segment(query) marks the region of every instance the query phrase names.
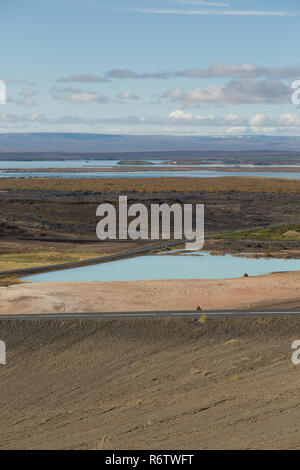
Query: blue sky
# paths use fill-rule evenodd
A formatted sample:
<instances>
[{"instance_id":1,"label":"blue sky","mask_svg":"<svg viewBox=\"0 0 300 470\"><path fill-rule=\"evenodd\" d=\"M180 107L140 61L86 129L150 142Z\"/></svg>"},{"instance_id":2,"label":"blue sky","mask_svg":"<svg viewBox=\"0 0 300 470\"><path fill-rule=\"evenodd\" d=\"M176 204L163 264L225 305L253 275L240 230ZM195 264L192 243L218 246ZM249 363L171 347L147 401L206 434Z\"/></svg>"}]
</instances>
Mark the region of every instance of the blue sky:
<instances>
[{"instance_id":1,"label":"blue sky","mask_svg":"<svg viewBox=\"0 0 300 470\"><path fill-rule=\"evenodd\" d=\"M299 135L300 125L299 108L292 103L291 82L300 79L299 35L300 9L298 0L44 0L2 0L0 22L1 56L0 79L6 81L7 103L0 106L0 132L79 132L145 134L186 134L197 135L238 134Z\"/></svg>"}]
</instances>

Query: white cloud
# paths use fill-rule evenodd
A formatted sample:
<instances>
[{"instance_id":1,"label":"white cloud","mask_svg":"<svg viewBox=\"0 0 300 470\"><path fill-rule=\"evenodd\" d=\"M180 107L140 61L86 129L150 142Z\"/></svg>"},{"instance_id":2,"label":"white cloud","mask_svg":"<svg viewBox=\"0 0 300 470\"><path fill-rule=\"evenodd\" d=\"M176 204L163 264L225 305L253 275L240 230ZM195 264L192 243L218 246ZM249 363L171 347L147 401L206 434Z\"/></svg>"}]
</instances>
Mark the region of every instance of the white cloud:
<instances>
[{"instance_id":1,"label":"white cloud","mask_svg":"<svg viewBox=\"0 0 300 470\"><path fill-rule=\"evenodd\" d=\"M33 86L36 84L32 82L27 80L19 80L8 78L7 77L2 80L7 84L5 85L10 85L21 84L29 86Z\"/></svg>"},{"instance_id":2,"label":"white cloud","mask_svg":"<svg viewBox=\"0 0 300 470\"><path fill-rule=\"evenodd\" d=\"M276 128L260 127L258 128L252 127L251 126L249 130L248 128L248 132L250 133L249 131L254 134L267 135L276 135L281 133L281 129L280 128Z\"/></svg>"},{"instance_id":3,"label":"white cloud","mask_svg":"<svg viewBox=\"0 0 300 470\"><path fill-rule=\"evenodd\" d=\"M177 0L176 3L179 4L199 5L203 6L212 7L228 7L229 5L229 3L221 2L210 1L200 0Z\"/></svg>"},{"instance_id":4,"label":"white cloud","mask_svg":"<svg viewBox=\"0 0 300 470\"><path fill-rule=\"evenodd\" d=\"M76 74L78 75L73 75L65 77L61 77L56 80L57 82L68 83L97 83L101 83L110 82L110 80L109 79L98 75L86 74Z\"/></svg>"},{"instance_id":5,"label":"white cloud","mask_svg":"<svg viewBox=\"0 0 300 470\"><path fill-rule=\"evenodd\" d=\"M247 134L249 130L248 129L247 127L243 126L233 126L235 127L231 127L226 130L226 134L236 134L238 135Z\"/></svg>"},{"instance_id":6,"label":"white cloud","mask_svg":"<svg viewBox=\"0 0 300 470\"><path fill-rule=\"evenodd\" d=\"M25 97L22 99L14 102L18 105L25 106L33 106L37 105L36 101L29 97Z\"/></svg>"},{"instance_id":7,"label":"white cloud","mask_svg":"<svg viewBox=\"0 0 300 470\"><path fill-rule=\"evenodd\" d=\"M194 79L223 78L252 78L267 77L287 79L296 79L300 77L300 63L292 65L279 67L265 66L260 66L248 63L240 64L226 64L222 62L216 62L205 68L193 68L177 71L139 72L129 69L113 69L106 72L104 77L100 75L82 74L58 78L56 82L73 83L92 83L111 82L113 78L114 80L123 79L138 79L142 80L149 79L173 79L179 77L184 77Z\"/></svg>"},{"instance_id":8,"label":"white cloud","mask_svg":"<svg viewBox=\"0 0 300 470\"><path fill-rule=\"evenodd\" d=\"M14 98L10 96L8 96L7 101L7 103L13 103L19 106L33 106L37 105L37 103L33 97L39 94L39 92L30 88L24 88L19 91L18 96L20 96L21 97Z\"/></svg>"},{"instance_id":9,"label":"white cloud","mask_svg":"<svg viewBox=\"0 0 300 470\"><path fill-rule=\"evenodd\" d=\"M19 93L19 95L21 95L25 97L38 95L40 93L36 90L35 90L28 88L23 88Z\"/></svg>"},{"instance_id":10,"label":"white cloud","mask_svg":"<svg viewBox=\"0 0 300 470\"><path fill-rule=\"evenodd\" d=\"M109 71L108 71L105 76L112 79L161 79L165 79L170 77L170 72L160 72L148 73L146 72L142 73L138 73L132 70L128 69L113 69Z\"/></svg>"},{"instance_id":11,"label":"white cloud","mask_svg":"<svg viewBox=\"0 0 300 470\"><path fill-rule=\"evenodd\" d=\"M6 113L0 114L0 129L47 129L51 128L66 129L74 128L81 132L83 128L93 130L109 126L110 129L120 127L129 129L130 125L134 127L134 132L141 133L148 129L155 129L155 133L173 132L184 133L207 133L209 128L209 133L213 132L217 134L233 134L237 135L250 134L281 135L299 135L300 131L300 117L294 114L286 113L275 116L270 116L262 114L258 114L248 118L240 116L236 114L228 114L224 116L216 116L212 114L202 115L202 114L186 112L183 110L175 110L165 117L147 116L130 116L110 118L88 117L82 117L74 115L63 115L55 118L39 113L14 114Z\"/></svg>"},{"instance_id":12,"label":"white cloud","mask_svg":"<svg viewBox=\"0 0 300 470\"><path fill-rule=\"evenodd\" d=\"M72 93L68 99L73 102L85 103L98 102L105 103L107 102L107 98L103 95L92 92L79 92L77 93Z\"/></svg>"},{"instance_id":13,"label":"white cloud","mask_svg":"<svg viewBox=\"0 0 300 470\"><path fill-rule=\"evenodd\" d=\"M299 16L300 12L296 11L276 11L268 10L270 11L258 10L200 10L194 10L160 9L137 9L132 10L139 13L158 15L186 15L191 16L195 15L208 16L264 16L287 17L292 17Z\"/></svg>"},{"instance_id":14,"label":"white cloud","mask_svg":"<svg viewBox=\"0 0 300 470\"><path fill-rule=\"evenodd\" d=\"M116 97L118 99L122 101L133 100L139 100L139 97L136 95L127 91L122 91L124 92L120 92Z\"/></svg>"},{"instance_id":15,"label":"white cloud","mask_svg":"<svg viewBox=\"0 0 300 470\"><path fill-rule=\"evenodd\" d=\"M277 79L267 79L263 80L247 79L231 80L224 85L214 85L204 88L199 88L188 91L184 91L178 87L169 90L162 95L162 98L168 98L170 101L180 103L186 107L195 107L204 103L231 104L240 104L244 103L248 104L269 103L277 104L290 102L291 98L291 91L289 87Z\"/></svg>"},{"instance_id":16,"label":"white cloud","mask_svg":"<svg viewBox=\"0 0 300 470\"><path fill-rule=\"evenodd\" d=\"M175 110L168 115L168 119L170 122L176 122L177 126L180 123L184 125L191 125L214 126L232 126L233 124L238 125L245 123L245 120L238 115L234 114L230 114L224 117L217 117L212 114L206 115L202 115L194 113L188 113L182 110Z\"/></svg>"},{"instance_id":17,"label":"white cloud","mask_svg":"<svg viewBox=\"0 0 300 470\"><path fill-rule=\"evenodd\" d=\"M92 103L105 104L111 102L110 98L103 94L90 91L83 91L79 89L70 87L64 88L66 87L53 87L50 91L54 99L62 101L68 101L74 103L81 103L79 104Z\"/></svg>"},{"instance_id":18,"label":"white cloud","mask_svg":"<svg viewBox=\"0 0 300 470\"><path fill-rule=\"evenodd\" d=\"M284 113L276 117L272 116L268 116L264 114L258 114L250 118L249 122L250 126L255 127L300 127L300 116L290 113Z\"/></svg>"},{"instance_id":19,"label":"white cloud","mask_svg":"<svg viewBox=\"0 0 300 470\"><path fill-rule=\"evenodd\" d=\"M222 63L214 63L205 69L189 69L178 72L174 75L191 78L221 78L226 77L249 78L267 77L280 78L296 78L300 76L300 64L292 66L278 67L266 67L256 66L252 64L235 64L227 65L221 62Z\"/></svg>"}]
</instances>

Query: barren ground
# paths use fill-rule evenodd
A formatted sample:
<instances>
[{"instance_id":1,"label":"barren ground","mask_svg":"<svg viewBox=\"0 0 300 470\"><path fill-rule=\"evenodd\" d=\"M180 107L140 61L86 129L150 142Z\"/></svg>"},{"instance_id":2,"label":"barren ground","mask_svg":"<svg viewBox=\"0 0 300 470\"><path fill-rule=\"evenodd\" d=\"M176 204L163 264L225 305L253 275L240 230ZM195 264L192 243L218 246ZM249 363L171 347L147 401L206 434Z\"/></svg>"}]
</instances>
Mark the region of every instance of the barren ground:
<instances>
[{"instance_id":1,"label":"barren ground","mask_svg":"<svg viewBox=\"0 0 300 470\"><path fill-rule=\"evenodd\" d=\"M0 314L64 313L87 312L148 311L157 310L195 310L199 306L203 309L246 309L299 301L300 306L300 272L292 272L290 273L278 273L264 276L219 280L169 280L149 281L103 282L37 283L27 283L0 288Z\"/></svg>"},{"instance_id":2,"label":"barren ground","mask_svg":"<svg viewBox=\"0 0 300 470\"><path fill-rule=\"evenodd\" d=\"M0 366L0 449L276 449L299 449L299 421L300 417L299 368L291 363L291 342L300 337L300 321L296 319L208 320L203 324L195 320L165 320L72 321L1 321L1 337L7 343L7 366Z\"/></svg>"}]
</instances>

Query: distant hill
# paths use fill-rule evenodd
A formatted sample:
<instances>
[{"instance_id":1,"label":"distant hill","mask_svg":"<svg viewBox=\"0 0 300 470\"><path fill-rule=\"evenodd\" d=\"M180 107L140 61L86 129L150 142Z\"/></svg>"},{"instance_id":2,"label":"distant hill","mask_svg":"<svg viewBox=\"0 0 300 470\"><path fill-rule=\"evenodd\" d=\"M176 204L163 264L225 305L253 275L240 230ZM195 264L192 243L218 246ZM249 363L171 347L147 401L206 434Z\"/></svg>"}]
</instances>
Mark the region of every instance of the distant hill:
<instances>
[{"instance_id":1,"label":"distant hill","mask_svg":"<svg viewBox=\"0 0 300 470\"><path fill-rule=\"evenodd\" d=\"M236 152L241 151L300 151L300 137L253 136L185 136L163 135L120 135L98 134L60 133L7 133L5 134L0 134L0 152L76 152L80 153L145 152L151 152L164 151L168 152L181 151L223 151L227 152L232 151Z\"/></svg>"}]
</instances>

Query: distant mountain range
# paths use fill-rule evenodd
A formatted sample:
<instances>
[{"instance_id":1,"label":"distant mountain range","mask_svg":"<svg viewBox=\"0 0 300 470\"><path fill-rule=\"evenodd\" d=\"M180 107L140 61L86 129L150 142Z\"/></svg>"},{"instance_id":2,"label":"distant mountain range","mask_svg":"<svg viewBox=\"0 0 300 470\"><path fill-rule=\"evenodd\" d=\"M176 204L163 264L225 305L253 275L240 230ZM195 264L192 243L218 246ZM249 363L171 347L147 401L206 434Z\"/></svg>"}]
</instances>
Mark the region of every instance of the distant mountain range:
<instances>
[{"instance_id":1,"label":"distant mountain range","mask_svg":"<svg viewBox=\"0 0 300 470\"><path fill-rule=\"evenodd\" d=\"M257 136L185 136L163 135L118 135L96 134L64 133L6 133L0 135L0 152L76 152L80 153L140 152L151 152L198 151L276 151L300 152L300 137Z\"/></svg>"}]
</instances>

